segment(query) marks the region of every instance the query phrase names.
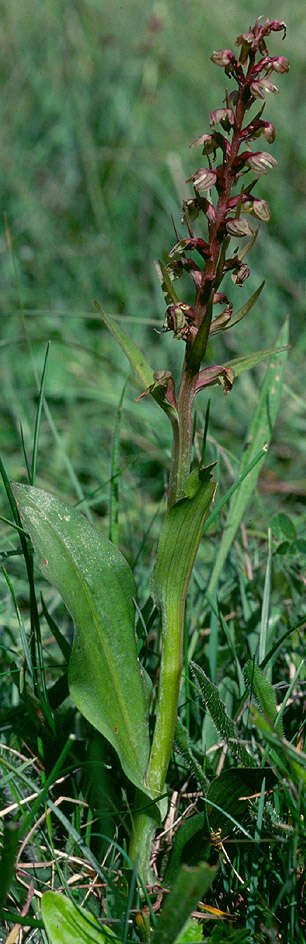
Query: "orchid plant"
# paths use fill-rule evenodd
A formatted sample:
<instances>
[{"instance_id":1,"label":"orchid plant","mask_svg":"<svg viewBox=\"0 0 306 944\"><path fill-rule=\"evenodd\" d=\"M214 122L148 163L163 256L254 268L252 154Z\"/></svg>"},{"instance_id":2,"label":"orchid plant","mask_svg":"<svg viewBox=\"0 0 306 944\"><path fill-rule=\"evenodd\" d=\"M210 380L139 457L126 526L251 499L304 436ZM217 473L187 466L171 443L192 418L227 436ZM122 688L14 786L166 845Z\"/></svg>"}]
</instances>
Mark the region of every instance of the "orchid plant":
<instances>
[{"instance_id":1,"label":"orchid plant","mask_svg":"<svg viewBox=\"0 0 306 944\"><path fill-rule=\"evenodd\" d=\"M277 164L270 151L257 149L259 137L273 145L276 130L264 116L266 95L279 92L273 77L289 70L287 58L270 54L266 43L273 32L287 34L284 22L259 18L252 29L236 38L237 52L221 48L210 57L215 66L224 70L227 83L235 83L232 90L226 88L224 102L209 114L209 127L190 146L203 152L203 165L188 178L194 194L183 203L181 222L186 229L157 268L167 308L162 332L170 332L186 346L178 391L170 371L153 370L138 348L118 324L97 305L105 322L127 356L141 390L140 397L151 396L168 416L172 431L172 454L167 497L168 507L161 531L152 578L152 595L161 615L161 656L157 698L152 699L152 688L158 686L138 663L134 629L136 589L133 576L123 554L79 513L56 498L34 487L16 484L13 489L23 526L30 537L44 576L58 589L74 619L75 633L68 674L70 693L80 711L114 746L126 775L137 788L129 854L144 881L148 880L151 849L155 833L164 815L167 772L175 734L182 667L185 603L194 561L216 491L212 467L191 466L194 399L204 388L219 384L227 396L240 373L272 354L268 349L221 364L203 366L209 340L237 324L250 311L263 288L263 283L236 313L221 284L229 273L238 290L251 274L246 258L256 239L258 221L269 222L271 209L257 191L258 179ZM193 294L192 304L179 297L176 286L181 276L188 274ZM149 735L149 713L155 711L152 742ZM264 445L255 461L263 459Z\"/></svg>"}]
</instances>

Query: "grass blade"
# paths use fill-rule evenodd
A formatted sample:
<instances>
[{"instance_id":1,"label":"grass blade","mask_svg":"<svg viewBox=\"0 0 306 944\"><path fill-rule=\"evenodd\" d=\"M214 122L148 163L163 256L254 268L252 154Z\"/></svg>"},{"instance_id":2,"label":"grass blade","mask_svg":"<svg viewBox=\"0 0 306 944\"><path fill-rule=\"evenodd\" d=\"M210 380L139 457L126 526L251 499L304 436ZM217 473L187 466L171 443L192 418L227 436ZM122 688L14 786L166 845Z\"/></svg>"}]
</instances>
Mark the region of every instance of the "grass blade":
<instances>
[{"instance_id":1,"label":"grass blade","mask_svg":"<svg viewBox=\"0 0 306 944\"><path fill-rule=\"evenodd\" d=\"M33 682L33 669L30 651L24 626L20 610L17 601L12 583L8 574L4 567L2 566L3 573L11 594L19 626L21 639L24 653L24 657L30 676Z\"/></svg>"},{"instance_id":2,"label":"grass blade","mask_svg":"<svg viewBox=\"0 0 306 944\"><path fill-rule=\"evenodd\" d=\"M266 654L267 636L269 614L271 579L272 542L270 527L268 530L268 553L265 578L264 590L262 608L260 634L258 659L259 665L264 659Z\"/></svg>"},{"instance_id":3,"label":"grass blade","mask_svg":"<svg viewBox=\"0 0 306 944\"><path fill-rule=\"evenodd\" d=\"M240 465L240 475L244 471L263 444L270 439L281 401L282 386L288 353L283 352L273 356L267 369L258 404L247 434L247 440L250 444L248 448L243 454ZM211 596L217 584L226 558L242 519L251 496L255 488L259 473L264 460L264 453L262 458L242 483L236 495L232 498L218 553L208 586L208 594ZM281 330L277 339L278 346L284 346L288 340L288 321L286 321Z\"/></svg>"},{"instance_id":4,"label":"grass blade","mask_svg":"<svg viewBox=\"0 0 306 944\"><path fill-rule=\"evenodd\" d=\"M37 459L38 444L42 411L47 373L47 365L50 346L50 341L48 341L44 362L39 393L34 429L33 448L31 470L30 484L34 485L35 483Z\"/></svg>"},{"instance_id":5,"label":"grass blade","mask_svg":"<svg viewBox=\"0 0 306 944\"><path fill-rule=\"evenodd\" d=\"M120 471L119 467L120 437L120 430L122 410L123 401L127 384L127 379L123 387L116 413L114 422L112 446L110 486L109 505L109 540L117 547L119 543L119 481Z\"/></svg>"}]
</instances>

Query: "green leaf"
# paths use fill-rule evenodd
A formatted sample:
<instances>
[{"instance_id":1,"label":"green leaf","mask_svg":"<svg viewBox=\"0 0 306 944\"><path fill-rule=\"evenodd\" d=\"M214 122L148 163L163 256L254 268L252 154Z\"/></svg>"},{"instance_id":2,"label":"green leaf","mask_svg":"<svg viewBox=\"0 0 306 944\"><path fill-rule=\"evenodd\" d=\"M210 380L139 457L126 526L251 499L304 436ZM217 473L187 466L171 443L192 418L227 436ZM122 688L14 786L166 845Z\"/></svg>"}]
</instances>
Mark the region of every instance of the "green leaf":
<instances>
[{"instance_id":1,"label":"green leaf","mask_svg":"<svg viewBox=\"0 0 306 944\"><path fill-rule=\"evenodd\" d=\"M205 469L201 473L194 469L184 484L186 497L176 503L170 510L165 520L160 537L152 581L153 595L155 603L163 609L169 609L172 599L176 606L185 600L194 561L202 534L203 528L215 490L215 481L211 479L210 471Z\"/></svg>"},{"instance_id":2,"label":"green leaf","mask_svg":"<svg viewBox=\"0 0 306 944\"><path fill-rule=\"evenodd\" d=\"M60 500L39 489L15 484L14 493L23 522L30 535L43 574L59 591L74 621L75 631L68 676L70 693L77 707L90 723L108 739L116 750L125 773L134 784L144 790L143 780L149 756L149 739L146 715L146 701L137 656L134 629L134 611L135 583L128 564L119 550L115 547L78 512Z\"/></svg>"},{"instance_id":3,"label":"green leaf","mask_svg":"<svg viewBox=\"0 0 306 944\"><path fill-rule=\"evenodd\" d=\"M7 895L9 894L10 888L14 880L15 870L15 863L17 855L20 836L17 822L8 821L4 826L2 836L2 849L0 859L0 910L6 902Z\"/></svg>"},{"instance_id":4,"label":"green leaf","mask_svg":"<svg viewBox=\"0 0 306 944\"><path fill-rule=\"evenodd\" d=\"M232 368L234 371L235 379L241 374L247 370L253 368L265 360L273 355L276 355L288 350L286 344L278 347L261 350L250 354L235 358L221 365L225 368Z\"/></svg>"},{"instance_id":5,"label":"green leaf","mask_svg":"<svg viewBox=\"0 0 306 944\"><path fill-rule=\"evenodd\" d=\"M219 869L203 862L196 867L182 866L171 892L167 897L163 906L152 937L151 944L178 944L184 940L180 936L191 912L210 887Z\"/></svg>"},{"instance_id":6,"label":"green leaf","mask_svg":"<svg viewBox=\"0 0 306 944\"><path fill-rule=\"evenodd\" d=\"M186 924L183 930L182 934L180 934L176 941L176 944L200 944L203 940L202 931L202 927L199 923L192 919L189 919Z\"/></svg>"},{"instance_id":7,"label":"green leaf","mask_svg":"<svg viewBox=\"0 0 306 944\"><path fill-rule=\"evenodd\" d=\"M180 868L183 863L191 865L195 865L199 857L204 855L209 857L210 848L211 844L210 839L204 838L204 823L205 821L203 813L195 813L184 820L178 828L175 833L169 864L168 864L164 880L167 885L172 885ZM195 856L190 859L190 848ZM195 841L196 836L198 837Z\"/></svg>"},{"instance_id":8,"label":"green leaf","mask_svg":"<svg viewBox=\"0 0 306 944\"><path fill-rule=\"evenodd\" d=\"M105 926L99 925L94 916L84 909L76 906L71 900L58 893L48 891L43 894L41 902L41 911L44 924L50 939L51 944L106 944L110 941L115 943L119 940L110 929Z\"/></svg>"},{"instance_id":9,"label":"green leaf","mask_svg":"<svg viewBox=\"0 0 306 944\"><path fill-rule=\"evenodd\" d=\"M275 536L277 540L282 541L284 537L289 541L294 541L297 537L296 529L294 524L290 518L286 514L282 513L279 513L272 516L271 527L273 535Z\"/></svg>"},{"instance_id":10,"label":"green leaf","mask_svg":"<svg viewBox=\"0 0 306 944\"><path fill-rule=\"evenodd\" d=\"M212 323L210 330L210 335L215 335L227 330L239 323L248 313L251 309L255 303L261 292L265 284L265 281L263 281L249 299L236 313L232 315L230 321L226 324L220 327L216 326L214 329L214 323Z\"/></svg>"},{"instance_id":11,"label":"green leaf","mask_svg":"<svg viewBox=\"0 0 306 944\"><path fill-rule=\"evenodd\" d=\"M241 475L265 443L270 441L274 424L276 420L281 400L282 386L287 360L287 353L284 349L283 352L273 356L267 369L256 409L248 430L247 437L248 448L244 451L239 468L239 476ZM208 587L208 594L212 595L218 582L224 563L257 482L258 476L265 458L264 454L263 457L249 473L233 496L230 505L217 556ZM283 347L287 343L289 327L286 320L277 339L277 344Z\"/></svg>"},{"instance_id":12,"label":"green leaf","mask_svg":"<svg viewBox=\"0 0 306 944\"><path fill-rule=\"evenodd\" d=\"M135 343L112 317L105 312L100 304L96 301L96 306L109 330L117 341L128 359L133 370L139 386L145 391L152 386L151 395L166 413L172 421L177 421L177 410L166 400L162 389L156 384L153 370L143 354Z\"/></svg>"},{"instance_id":13,"label":"green leaf","mask_svg":"<svg viewBox=\"0 0 306 944\"><path fill-rule=\"evenodd\" d=\"M162 634L163 642L156 721L147 777L147 783L155 796L162 792L166 777L175 730L182 665L185 601L193 565L201 537L203 528L215 490L215 483L211 479L211 472L209 468L200 471L194 470L186 481L186 496L173 505L167 515L161 532L152 579L152 595L162 614Z\"/></svg>"},{"instance_id":14,"label":"green leaf","mask_svg":"<svg viewBox=\"0 0 306 944\"><path fill-rule=\"evenodd\" d=\"M246 675L261 709L265 715L275 727L277 726L279 733L282 734L283 732L281 718L278 722L278 716L274 692L272 685L265 677L261 669L249 659L245 668Z\"/></svg>"},{"instance_id":15,"label":"green leaf","mask_svg":"<svg viewBox=\"0 0 306 944\"><path fill-rule=\"evenodd\" d=\"M299 749L295 748L290 742L280 735L277 728L271 726L271 722L258 712L251 706L254 724L264 737L264 740L270 744L273 750L272 757L274 767L278 767L282 775L288 777L290 771L293 779L297 784L299 789L301 782L306 788L306 754Z\"/></svg>"}]
</instances>

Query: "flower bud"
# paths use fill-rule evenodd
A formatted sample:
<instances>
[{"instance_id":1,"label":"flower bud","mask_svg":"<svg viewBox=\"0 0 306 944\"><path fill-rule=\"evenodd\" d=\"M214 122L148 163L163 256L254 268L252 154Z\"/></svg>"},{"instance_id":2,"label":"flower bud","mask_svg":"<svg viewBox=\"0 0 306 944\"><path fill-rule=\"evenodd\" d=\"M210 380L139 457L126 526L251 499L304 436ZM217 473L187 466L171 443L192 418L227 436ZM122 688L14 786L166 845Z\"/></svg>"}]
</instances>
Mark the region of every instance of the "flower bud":
<instances>
[{"instance_id":1,"label":"flower bud","mask_svg":"<svg viewBox=\"0 0 306 944\"><path fill-rule=\"evenodd\" d=\"M212 135L208 133L204 133L196 138L190 145L190 149L191 148L198 146L204 146L212 141Z\"/></svg>"},{"instance_id":2,"label":"flower bud","mask_svg":"<svg viewBox=\"0 0 306 944\"><path fill-rule=\"evenodd\" d=\"M265 77L260 80L260 83L265 91L269 93L275 94L279 94L279 90L277 86L273 83L272 83L270 79L266 77Z\"/></svg>"},{"instance_id":3,"label":"flower bud","mask_svg":"<svg viewBox=\"0 0 306 944\"><path fill-rule=\"evenodd\" d=\"M288 72L290 67L288 59L282 56L277 56L279 57L273 57L271 60L271 64L273 71L277 72L278 73L286 73Z\"/></svg>"},{"instance_id":4,"label":"flower bud","mask_svg":"<svg viewBox=\"0 0 306 944\"><path fill-rule=\"evenodd\" d=\"M239 237L248 236L252 235L252 230L247 220L235 218L236 219L231 219L226 222L226 228L228 233L233 236Z\"/></svg>"},{"instance_id":5,"label":"flower bud","mask_svg":"<svg viewBox=\"0 0 306 944\"><path fill-rule=\"evenodd\" d=\"M269 222L271 215L269 206L267 202L263 199L254 199L252 208L254 213L256 217L265 222Z\"/></svg>"},{"instance_id":6,"label":"flower bud","mask_svg":"<svg viewBox=\"0 0 306 944\"><path fill-rule=\"evenodd\" d=\"M228 130L233 126L234 122L234 114L231 108L218 108L210 113L209 117L210 125L213 126L220 123Z\"/></svg>"},{"instance_id":7,"label":"flower bud","mask_svg":"<svg viewBox=\"0 0 306 944\"><path fill-rule=\"evenodd\" d=\"M265 94L263 86L261 80L258 80L251 83L250 88L251 93L254 98L259 98L263 99L265 98Z\"/></svg>"},{"instance_id":8,"label":"flower bud","mask_svg":"<svg viewBox=\"0 0 306 944\"><path fill-rule=\"evenodd\" d=\"M180 340L188 340L191 334L194 311L192 307L182 302L167 307L166 314L166 321L164 327L166 331L172 330L176 338Z\"/></svg>"},{"instance_id":9,"label":"flower bud","mask_svg":"<svg viewBox=\"0 0 306 944\"><path fill-rule=\"evenodd\" d=\"M199 168L197 171L188 178L187 177L187 182L192 181L194 188L200 192L210 190L212 186L214 186L217 177L216 172L212 171L207 168Z\"/></svg>"},{"instance_id":10,"label":"flower bud","mask_svg":"<svg viewBox=\"0 0 306 944\"><path fill-rule=\"evenodd\" d=\"M248 164L251 169L255 171L257 175L267 174L269 169L277 165L276 159L268 152L261 152L251 153L251 151L246 159L246 163Z\"/></svg>"},{"instance_id":11,"label":"flower bud","mask_svg":"<svg viewBox=\"0 0 306 944\"><path fill-rule=\"evenodd\" d=\"M233 106L236 106L239 98L239 91L235 89L229 95L229 100Z\"/></svg>"},{"instance_id":12,"label":"flower bud","mask_svg":"<svg viewBox=\"0 0 306 944\"><path fill-rule=\"evenodd\" d=\"M197 203L196 199L189 199L184 201L182 206L182 210L181 223L183 224L187 222L187 221L192 222L199 216L200 208Z\"/></svg>"},{"instance_id":13,"label":"flower bud","mask_svg":"<svg viewBox=\"0 0 306 944\"><path fill-rule=\"evenodd\" d=\"M232 281L239 286L243 284L245 280L250 276L250 270L247 264L243 263L239 268L234 270L231 274Z\"/></svg>"},{"instance_id":14,"label":"flower bud","mask_svg":"<svg viewBox=\"0 0 306 944\"><path fill-rule=\"evenodd\" d=\"M275 129L272 123L270 122L264 122L264 136L268 143L273 143L275 139Z\"/></svg>"},{"instance_id":15,"label":"flower bud","mask_svg":"<svg viewBox=\"0 0 306 944\"><path fill-rule=\"evenodd\" d=\"M235 59L235 55L231 50L227 49L220 49L222 50L215 51L210 58L215 64L222 67L226 67L230 65Z\"/></svg>"},{"instance_id":16,"label":"flower bud","mask_svg":"<svg viewBox=\"0 0 306 944\"><path fill-rule=\"evenodd\" d=\"M273 21L266 20L265 32L269 32L274 31L279 31L283 30L285 35L281 38L285 39L287 29L286 25L284 21L272 20Z\"/></svg>"}]
</instances>

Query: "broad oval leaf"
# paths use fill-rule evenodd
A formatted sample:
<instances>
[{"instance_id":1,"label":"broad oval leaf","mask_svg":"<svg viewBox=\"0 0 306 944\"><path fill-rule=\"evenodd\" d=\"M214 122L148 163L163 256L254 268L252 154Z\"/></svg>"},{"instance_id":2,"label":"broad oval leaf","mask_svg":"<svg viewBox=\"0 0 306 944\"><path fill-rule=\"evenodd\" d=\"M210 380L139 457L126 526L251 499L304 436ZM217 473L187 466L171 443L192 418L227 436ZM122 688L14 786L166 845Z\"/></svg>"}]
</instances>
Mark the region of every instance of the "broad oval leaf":
<instances>
[{"instance_id":1,"label":"broad oval leaf","mask_svg":"<svg viewBox=\"0 0 306 944\"><path fill-rule=\"evenodd\" d=\"M144 790L144 777L149 755L149 738L146 714L146 699L137 656L134 628L134 610L135 584L130 568L120 551L113 545L77 511L53 496L37 488L15 484L13 490L22 520L31 538L43 574L59 591L74 621L75 631L68 676L70 693L79 710L112 744L118 755L125 773L134 784Z\"/></svg>"},{"instance_id":2,"label":"broad oval leaf","mask_svg":"<svg viewBox=\"0 0 306 944\"><path fill-rule=\"evenodd\" d=\"M113 933L111 929L98 924L94 916L84 909L78 907L68 898L58 893L48 891L42 896L41 909L43 921L51 944L105 944L110 941L118 942L118 938Z\"/></svg>"}]
</instances>

